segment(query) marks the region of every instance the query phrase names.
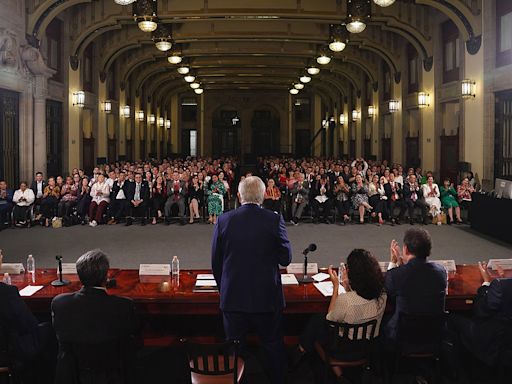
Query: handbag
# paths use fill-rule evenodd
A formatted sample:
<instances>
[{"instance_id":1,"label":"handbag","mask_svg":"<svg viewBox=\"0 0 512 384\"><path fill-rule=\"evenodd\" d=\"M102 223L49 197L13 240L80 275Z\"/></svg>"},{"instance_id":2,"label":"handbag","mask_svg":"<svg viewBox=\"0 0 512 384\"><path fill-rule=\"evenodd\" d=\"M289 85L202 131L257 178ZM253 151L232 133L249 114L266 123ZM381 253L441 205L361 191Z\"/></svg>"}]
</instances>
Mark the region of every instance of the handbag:
<instances>
[{"instance_id":1,"label":"handbag","mask_svg":"<svg viewBox=\"0 0 512 384\"><path fill-rule=\"evenodd\" d=\"M440 218L441 224L447 225L447 217L445 212L442 212L440 213L441 219ZM436 225L438 225L437 224L439 220L439 215L434 215L432 219L432 223Z\"/></svg>"},{"instance_id":2,"label":"handbag","mask_svg":"<svg viewBox=\"0 0 512 384\"><path fill-rule=\"evenodd\" d=\"M58 217L54 217L52 220L52 227L55 228L61 228L62 226L62 219Z\"/></svg>"}]
</instances>

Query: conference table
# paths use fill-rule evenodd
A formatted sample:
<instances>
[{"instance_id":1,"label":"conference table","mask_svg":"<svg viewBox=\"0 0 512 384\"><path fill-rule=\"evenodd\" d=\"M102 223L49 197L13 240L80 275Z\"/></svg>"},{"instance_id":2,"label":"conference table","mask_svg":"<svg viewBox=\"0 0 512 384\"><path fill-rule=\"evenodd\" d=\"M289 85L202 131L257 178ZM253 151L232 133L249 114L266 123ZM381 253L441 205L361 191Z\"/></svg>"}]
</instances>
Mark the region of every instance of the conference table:
<instances>
[{"instance_id":1,"label":"conference table","mask_svg":"<svg viewBox=\"0 0 512 384\"><path fill-rule=\"evenodd\" d=\"M110 279L115 279L116 286L108 289L109 294L125 296L134 300L137 312L144 324L144 338L146 343L152 345L151 340L165 344L174 337L195 334L222 334L222 324L219 309L219 294L215 292L194 292L197 274L212 273L206 270L182 270L178 279L167 276L139 276L139 270L121 269L111 269L108 275ZM310 315L318 313L326 313L330 298L323 296L312 283L302 285L288 285L283 287L286 300L285 319L285 333L289 335L299 335ZM482 282L477 265L456 265L456 271L449 274L448 294L446 300L446 310L453 312L467 312L471 310L474 297ZM35 283L31 285L39 285L44 287L30 297L23 297L30 309L36 314L49 315L51 301L56 295L80 290L81 285L77 275L63 275L71 283L63 287L54 287L50 283L58 277L55 269L37 269L35 277ZM12 284L21 289L29 285L29 274L12 275ZM506 277L512 277L512 271L506 271ZM495 278L497 274L491 271L491 276ZM327 272L322 267L320 272Z\"/></svg>"}]
</instances>

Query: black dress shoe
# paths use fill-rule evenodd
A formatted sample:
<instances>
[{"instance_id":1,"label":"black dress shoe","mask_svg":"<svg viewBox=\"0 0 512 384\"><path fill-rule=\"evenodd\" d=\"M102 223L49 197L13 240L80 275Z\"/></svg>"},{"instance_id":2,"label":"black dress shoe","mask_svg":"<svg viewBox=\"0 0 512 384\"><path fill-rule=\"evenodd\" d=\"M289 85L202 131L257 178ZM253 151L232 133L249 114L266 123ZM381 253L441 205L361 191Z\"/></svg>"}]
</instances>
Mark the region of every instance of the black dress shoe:
<instances>
[{"instance_id":1,"label":"black dress shoe","mask_svg":"<svg viewBox=\"0 0 512 384\"><path fill-rule=\"evenodd\" d=\"M131 218L127 218L125 225L125 226L129 226L132 225L132 220Z\"/></svg>"},{"instance_id":2,"label":"black dress shoe","mask_svg":"<svg viewBox=\"0 0 512 384\"><path fill-rule=\"evenodd\" d=\"M391 219L391 226L394 226L396 222L396 220L395 219Z\"/></svg>"},{"instance_id":3,"label":"black dress shoe","mask_svg":"<svg viewBox=\"0 0 512 384\"><path fill-rule=\"evenodd\" d=\"M145 226L146 225L146 221L147 220L143 219L141 221L141 226Z\"/></svg>"}]
</instances>

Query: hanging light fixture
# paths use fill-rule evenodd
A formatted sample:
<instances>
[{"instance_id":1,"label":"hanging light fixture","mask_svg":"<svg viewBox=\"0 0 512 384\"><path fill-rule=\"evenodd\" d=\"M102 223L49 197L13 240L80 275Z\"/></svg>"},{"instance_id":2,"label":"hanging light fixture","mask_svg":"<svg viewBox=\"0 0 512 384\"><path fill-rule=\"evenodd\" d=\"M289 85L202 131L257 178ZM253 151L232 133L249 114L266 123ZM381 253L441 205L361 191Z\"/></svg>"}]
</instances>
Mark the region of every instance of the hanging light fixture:
<instances>
[{"instance_id":1,"label":"hanging light fixture","mask_svg":"<svg viewBox=\"0 0 512 384\"><path fill-rule=\"evenodd\" d=\"M106 100L103 104L104 113L109 114L112 112L112 102L110 100Z\"/></svg>"},{"instance_id":2,"label":"hanging light fixture","mask_svg":"<svg viewBox=\"0 0 512 384\"><path fill-rule=\"evenodd\" d=\"M466 79L461 82L461 94L463 99L475 98L476 94L475 90L476 84L473 80Z\"/></svg>"},{"instance_id":3,"label":"hanging light fixture","mask_svg":"<svg viewBox=\"0 0 512 384\"><path fill-rule=\"evenodd\" d=\"M293 86L295 89L301 90L306 86L302 83L295 83Z\"/></svg>"},{"instance_id":4,"label":"hanging light fixture","mask_svg":"<svg viewBox=\"0 0 512 384\"><path fill-rule=\"evenodd\" d=\"M155 124L156 120L156 118L154 114L150 114L149 117L149 123L151 124Z\"/></svg>"},{"instance_id":5,"label":"hanging light fixture","mask_svg":"<svg viewBox=\"0 0 512 384\"><path fill-rule=\"evenodd\" d=\"M114 1L116 4L124 6L127 5L134 3L137 0L114 0Z\"/></svg>"},{"instance_id":6,"label":"hanging light fixture","mask_svg":"<svg viewBox=\"0 0 512 384\"><path fill-rule=\"evenodd\" d=\"M131 117L130 116L130 106L128 105L126 105L122 107L121 112L122 117L127 118Z\"/></svg>"},{"instance_id":7,"label":"hanging light fixture","mask_svg":"<svg viewBox=\"0 0 512 384\"><path fill-rule=\"evenodd\" d=\"M177 44L175 44L173 49L169 56L168 57L168 62L171 64L178 64L182 62L181 50L178 48Z\"/></svg>"},{"instance_id":8,"label":"hanging light fixture","mask_svg":"<svg viewBox=\"0 0 512 384\"><path fill-rule=\"evenodd\" d=\"M371 7L370 0L347 0L347 14L348 16L346 24L346 28L349 32L354 34L363 32L366 27L365 21L371 17Z\"/></svg>"},{"instance_id":9,"label":"hanging light fixture","mask_svg":"<svg viewBox=\"0 0 512 384\"><path fill-rule=\"evenodd\" d=\"M189 73L190 72L190 68L186 65L183 65L179 67L178 66L177 70L179 74L185 75Z\"/></svg>"},{"instance_id":10,"label":"hanging light fixture","mask_svg":"<svg viewBox=\"0 0 512 384\"><path fill-rule=\"evenodd\" d=\"M172 46L172 40L171 29L170 31L171 26L167 27L165 24L160 23L157 28L152 35L152 39L154 42L157 49L164 52L170 50Z\"/></svg>"},{"instance_id":11,"label":"hanging light fixture","mask_svg":"<svg viewBox=\"0 0 512 384\"><path fill-rule=\"evenodd\" d=\"M196 88L198 89L194 89L194 92L199 95L203 93L205 91L201 88Z\"/></svg>"},{"instance_id":12,"label":"hanging light fixture","mask_svg":"<svg viewBox=\"0 0 512 384\"><path fill-rule=\"evenodd\" d=\"M295 95L299 93L299 90L295 88L293 88L289 90L289 93L293 95Z\"/></svg>"},{"instance_id":13,"label":"hanging light fixture","mask_svg":"<svg viewBox=\"0 0 512 384\"><path fill-rule=\"evenodd\" d=\"M194 82L190 84L190 86L192 89L196 89L200 88L200 84L196 82Z\"/></svg>"},{"instance_id":14,"label":"hanging light fixture","mask_svg":"<svg viewBox=\"0 0 512 384\"><path fill-rule=\"evenodd\" d=\"M76 107L83 108L85 105L85 92L83 91L77 91L72 94L73 98L72 99L73 106L78 106Z\"/></svg>"},{"instance_id":15,"label":"hanging light fixture","mask_svg":"<svg viewBox=\"0 0 512 384\"><path fill-rule=\"evenodd\" d=\"M161 127L164 127L165 123L165 119L163 117L159 117L158 121L158 125Z\"/></svg>"},{"instance_id":16,"label":"hanging light fixture","mask_svg":"<svg viewBox=\"0 0 512 384\"><path fill-rule=\"evenodd\" d=\"M156 20L157 22L157 4L156 0L137 0L135 7L134 19L138 23L138 27L144 32L152 32L156 30L158 26Z\"/></svg>"},{"instance_id":17,"label":"hanging light fixture","mask_svg":"<svg viewBox=\"0 0 512 384\"><path fill-rule=\"evenodd\" d=\"M418 95L418 107L421 108L425 108L429 106L430 104L430 98L428 93L424 92L419 92Z\"/></svg>"},{"instance_id":18,"label":"hanging light fixture","mask_svg":"<svg viewBox=\"0 0 512 384\"><path fill-rule=\"evenodd\" d=\"M165 127L166 129L170 129L171 127L171 120L167 119L165 122Z\"/></svg>"},{"instance_id":19,"label":"hanging light fixture","mask_svg":"<svg viewBox=\"0 0 512 384\"><path fill-rule=\"evenodd\" d=\"M398 111L400 107L400 102L397 100L389 100L389 104L388 102L389 107L389 111L390 113L394 113Z\"/></svg>"},{"instance_id":20,"label":"hanging light fixture","mask_svg":"<svg viewBox=\"0 0 512 384\"><path fill-rule=\"evenodd\" d=\"M303 75L302 75L299 79L301 83L309 83L311 81L311 77L305 74Z\"/></svg>"},{"instance_id":21,"label":"hanging light fixture","mask_svg":"<svg viewBox=\"0 0 512 384\"><path fill-rule=\"evenodd\" d=\"M356 122L356 121L360 119L361 113L361 112L357 110L353 110L352 113L352 121Z\"/></svg>"},{"instance_id":22,"label":"hanging light fixture","mask_svg":"<svg viewBox=\"0 0 512 384\"><path fill-rule=\"evenodd\" d=\"M346 118L345 114L340 114L339 119L340 124L343 125L346 123Z\"/></svg>"},{"instance_id":23,"label":"hanging light fixture","mask_svg":"<svg viewBox=\"0 0 512 384\"><path fill-rule=\"evenodd\" d=\"M139 110L137 113L137 118L140 122L144 121L145 115L145 114L143 110Z\"/></svg>"},{"instance_id":24,"label":"hanging light fixture","mask_svg":"<svg viewBox=\"0 0 512 384\"><path fill-rule=\"evenodd\" d=\"M390 6L395 3L395 0L373 0L373 2L377 5L381 7L386 7Z\"/></svg>"},{"instance_id":25,"label":"hanging light fixture","mask_svg":"<svg viewBox=\"0 0 512 384\"><path fill-rule=\"evenodd\" d=\"M331 59L332 58L328 55L327 50L325 47L322 47L319 52L319 55L316 60L318 64L325 65L330 63Z\"/></svg>"},{"instance_id":26,"label":"hanging light fixture","mask_svg":"<svg viewBox=\"0 0 512 384\"><path fill-rule=\"evenodd\" d=\"M186 82L191 83L195 81L195 76L190 74L184 77L184 79Z\"/></svg>"},{"instance_id":27,"label":"hanging light fixture","mask_svg":"<svg viewBox=\"0 0 512 384\"><path fill-rule=\"evenodd\" d=\"M368 108L368 118L372 118L375 114L375 107L373 105L369 105Z\"/></svg>"},{"instance_id":28,"label":"hanging light fixture","mask_svg":"<svg viewBox=\"0 0 512 384\"><path fill-rule=\"evenodd\" d=\"M335 25L330 25L330 38L329 49L334 52L340 52L344 50L348 41L348 38L346 30L340 23Z\"/></svg>"},{"instance_id":29,"label":"hanging light fixture","mask_svg":"<svg viewBox=\"0 0 512 384\"><path fill-rule=\"evenodd\" d=\"M321 70L317 67L313 65L310 65L307 69L308 74L313 75L317 75L320 71Z\"/></svg>"}]
</instances>

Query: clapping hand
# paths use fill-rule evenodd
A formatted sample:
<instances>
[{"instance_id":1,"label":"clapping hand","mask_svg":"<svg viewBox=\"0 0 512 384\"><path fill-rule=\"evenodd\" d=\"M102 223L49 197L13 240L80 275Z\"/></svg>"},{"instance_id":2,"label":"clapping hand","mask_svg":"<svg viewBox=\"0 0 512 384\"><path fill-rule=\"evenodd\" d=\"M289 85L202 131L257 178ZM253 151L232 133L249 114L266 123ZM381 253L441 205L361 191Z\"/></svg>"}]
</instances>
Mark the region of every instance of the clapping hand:
<instances>
[{"instance_id":1,"label":"clapping hand","mask_svg":"<svg viewBox=\"0 0 512 384\"><path fill-rule=\"evenodd\" d=\"M339 277L335 270L333 270L333 266L331 264L328 269L328 273L330 277L331 282L332 282L335 289L337 289L339 286Z\"/></svg>"},{"instance_id":2,"label":"clapping hand","mask_svg":"<svg viewBox=\"0 0 512 384\"><path fill-rule=\"evenodd\" d=\"M478 262L478 265L481 276L485 284L486 283L490 283L491 279L487 269L487 262Z\"/></svg>"},{"instance_id":3,"label":"clapping hand","mask_svg":"<svg viewBox=\"0 0 512 384\"><path fill-rule=\"evenodd\" d=\"M400 248L396 240L393 239L391 242L390 249L390 259L391 263L393 263L397 265L402 265L403 261Z\"/></svg>"}]
</instances>

